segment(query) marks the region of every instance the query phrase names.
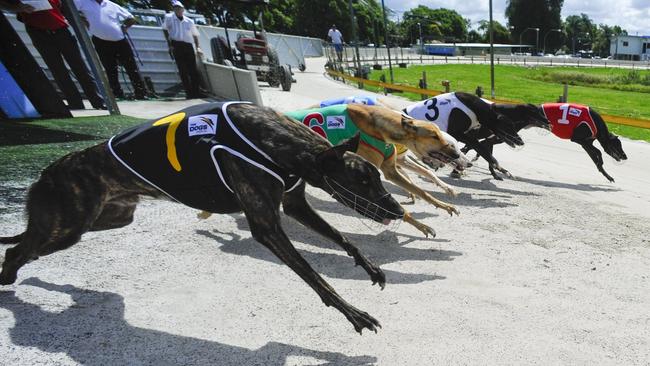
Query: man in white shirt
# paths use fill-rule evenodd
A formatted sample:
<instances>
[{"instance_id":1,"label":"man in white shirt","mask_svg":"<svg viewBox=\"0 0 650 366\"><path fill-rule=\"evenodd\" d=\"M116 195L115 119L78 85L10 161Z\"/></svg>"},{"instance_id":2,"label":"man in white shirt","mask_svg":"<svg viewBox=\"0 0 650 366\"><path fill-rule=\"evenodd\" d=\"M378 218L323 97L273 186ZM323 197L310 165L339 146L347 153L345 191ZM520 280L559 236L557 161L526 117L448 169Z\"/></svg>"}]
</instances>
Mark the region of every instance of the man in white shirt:
<instances>
[{"instance_id":1,"label":"man in white shirt","mask_svg":"<svg viewBox=\"0 0 650 366\"><path fill-rule=\"evenodd\" d=\"M330 37L336 51L339 62L342 60L343 41L343 37L340 31L337 29L335 24L333 24L331 29L329 29L328 33L328 37Z\"/></svg>"},{"instance_id":2,"label":"man in white shirt","mask_svg":"<svg viewBox=\"0 0 650 366\"><path fill-rule=\"evenodd\" d=\"M126 38L126 33L129 27L136 23L132 14L122 7L108 0L74 0L77 9L82 13L89 31L92 36L93 43L106 72L112 91L116 98L125 98L124 93L119 83L117 70L118 62L124 67L134 88L135 99L146 99L146 91L134 58L132 49Z\"/></svg>"},{"instance_id":3,"label":"man in white shirt","mask_svg":"<svg viewBox=\"0 0 650 366\"><path fill-rule=\"evenodd\" d=\"M196 57L193 44L196 46L196 52L200 54L203 53L199 46L198 36L198 32L193 20L184 15L184 5L179 1L174 1L172 5L173 7L173 13L167 14L164 19L163 30L168 41L171 51L176 62L187 99L191 99L205 97L200 91L200 81L196 63Z\"/></svg>"}]
</instances>

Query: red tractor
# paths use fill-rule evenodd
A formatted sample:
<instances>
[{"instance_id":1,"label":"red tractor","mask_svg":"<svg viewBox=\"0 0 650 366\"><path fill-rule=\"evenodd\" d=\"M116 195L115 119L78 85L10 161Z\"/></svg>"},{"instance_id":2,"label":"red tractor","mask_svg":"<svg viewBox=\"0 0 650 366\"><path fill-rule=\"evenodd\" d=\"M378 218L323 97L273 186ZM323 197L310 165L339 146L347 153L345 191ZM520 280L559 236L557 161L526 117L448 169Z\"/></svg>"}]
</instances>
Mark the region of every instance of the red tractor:
<instances>
[{"instance_id":1,"label":"red tractor","mask_svg":"<svg viewBox=\"0 0 650 366\"><path fill-rule=\"evenodd\" d=\"M294 82L290 65L280 65L277 52L273 49L269 47L261 19L261 10L259 13L259 20L261 27L261 32L258 32L255 25L255 21L253 21L253 37L248 37L239 33L234 49L230 45L227 23L227 11L222 5L216 13L220 23L224 28L226 33L226 37L216 37L211 39L211 49L213 57L213 61L218 64L222 64L255 71L258 80L266 82L272 87L281 86L282 90L287 91L291 89L292 82ZM246 4L251 6L262 5L268 5L268 0L232 0L233 2Z\"/></svg>"}]
</instances>

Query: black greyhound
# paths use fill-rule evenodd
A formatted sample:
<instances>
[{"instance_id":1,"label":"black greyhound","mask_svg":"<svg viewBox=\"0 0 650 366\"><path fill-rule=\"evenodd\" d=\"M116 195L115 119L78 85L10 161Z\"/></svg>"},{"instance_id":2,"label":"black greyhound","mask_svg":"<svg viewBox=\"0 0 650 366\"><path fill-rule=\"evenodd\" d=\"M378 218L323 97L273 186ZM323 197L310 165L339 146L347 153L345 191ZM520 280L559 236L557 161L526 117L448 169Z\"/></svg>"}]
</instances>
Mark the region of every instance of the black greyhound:
<instances>
[{"instance_id":1,"label":"black greyhound","mask_svg":"<svg viewBox=\"0 0 650 366\"><path fill-rule=\"evenodd\" d=\"M470 148L476 150L481 157L488 161L491 174L495 179L503 180L496 172L497 170L509 176L509 171L501 167L490 151L480 144L478 131L484 131L485 134L498 136L500 140L513 147L525 144L518 134L514 121L500 112L499 106L469 93L459 92L453 92L437 96L414 104L404 108L403 112L414 118L435 123L443 130Z\"/></svg>"},{"instance_id":2,"label":"black greyhound","mask_svg":"<svg viewBox=\"0 0 650 366\"><path fill-rule=\"evenodd\" d=\"M548 120L548 124L554 134L561 138L570 140L582 146L588 154L598 169L611 183L615 180L604 170L603 165L602 153L593 144L595 140L599 141L605 152L617 161L626 160L627 156L623 150L620 139L609 131L601 115L595 110L587 106L563 103L551 103L535 106L535 110L531 109L508 112L500 109L499 113L505 114L515 122L517 131L531 126L544 127L529 122L537 119L541 113ZM496 136L488 136L484 131L480 136L482 147L492 152L494 145L503 142ZM461 150L465 153L471 149L468 145ZM568 112L563 114L564 109Z\"/></svg>"},{"instance_id":3,"label":"black greyhound","mask_svg":"<svg viewBox=\"0 0 650 366\"><path fill-rule=\"evenodd\" d=\"M539 107L532 104L509 104L495 103L490 105L496 114L507 117L508 125L512 127L516 134L523 129L534 127L550 130L551 128L550 124L543 112ZM493 145L504 142L500 135L494 134L492 130L482 125L481 128L467 132L474 139L480 141L480 145L483 152L468 144L460 150L465 154L473 148L477 151L478 155L482 157L486 154L493 157ZM496 179L501 180L496 174L492 166L490 164L490 170L492 174ZM501 169L507 176L512 177L506 169ZM460 176L459 172L453 171L454 176Z\"/></svg>"},{"instance_id":4,"label":"black greyhound","mask_svg":"<svg viewBox=\"0 0 650 366\"><path fill-rule=\"evenodd\" d=\"M25 232L13 237L0 239L1 243L20 243L7 251L0 275L0 285L15 283L18 269L28 262L74 245L85 232L104 230L126 226L132 222L135 209L141 195L162 198L167 196L189 206L215 213L244 212L254 238L267 247L316 291L327 306L333 306L346 316L359 333L364 328L376 331L377 320L347 303L315 272L294 247L281 227L280 203L286 214L338 244L364 268L374 283L384 287L385 277L381 269L366 258L338 231L321 218L305 200L305 182L322 189L363 215L380 222L402 218L403 210L382 185L379 172L373 165L354 153L358 147L359 135L334 147L303 124L298 124L270 109L241 103L209 103L191 107L155 121L150 121L119 134L109 141L63 157L44 169L39 180L30 187L27 202L28 223Z\"/></svg>"}]
</instances>

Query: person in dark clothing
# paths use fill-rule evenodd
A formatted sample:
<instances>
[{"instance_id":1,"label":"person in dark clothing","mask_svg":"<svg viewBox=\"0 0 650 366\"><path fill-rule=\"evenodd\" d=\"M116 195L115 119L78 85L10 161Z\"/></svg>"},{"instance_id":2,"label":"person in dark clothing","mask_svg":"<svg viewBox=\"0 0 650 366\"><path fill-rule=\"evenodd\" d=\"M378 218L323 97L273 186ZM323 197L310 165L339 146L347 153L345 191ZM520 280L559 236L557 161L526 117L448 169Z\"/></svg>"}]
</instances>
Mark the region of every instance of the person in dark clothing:
<instances>
[{"instance_id":1,"label":"person in dark clothing","mask_svg":"<svg viewBox=\"0 0 650 366\"><path fill-rule=\"evenodd\" d=\"M113 93L116 98L125 98L124 93L119 83L117 70L118 62L124 67L134 88L135 99L147 99L145 87L133 55L133 51L126 37L127 29L136 23L135 17L124 8L108 0L74 0L76 7L83 15L92 36L93 43L106 72Z\"/></svg>"},{"instance_id":2,"label":"person in dark clothing","mask_svg":"<svg viewBox=\"0 0 650 366\"><path fill-rule=\"evenodd\" d=\"M166 15L163 26L164 33L169 42L172 53L177 65L182 83L185 90L187 99L200 98L207 96L200 91L200 78L196 63L196 55L194 50L193 43L196 47L196 51L200 56L203 52L199 46L198 37L198 32L192 19L184 15L184 5L179 1L173 1L173 13Z\"/></svg>"},{"instance_id":3,"label":"person in dark clothing","mask_svg":"<svg viewBox=\"0 0 650 366\"><path fill-rule=\"evenodd\" d=\"M31 39L34 46L39 52L57 84L64 95L69 109L85 109L82 98L65 65L66 61L75 76L92 106L97 109L106 109L103 98L98 92L98 88L81 55L75 36L70 32L68 23L64 17L61 0L49 0L51 9L37 11L30 5L14 0L0 0L0 8L17 13L19 20L24 23L27 32Z\"/></svg>"}]
</instances>

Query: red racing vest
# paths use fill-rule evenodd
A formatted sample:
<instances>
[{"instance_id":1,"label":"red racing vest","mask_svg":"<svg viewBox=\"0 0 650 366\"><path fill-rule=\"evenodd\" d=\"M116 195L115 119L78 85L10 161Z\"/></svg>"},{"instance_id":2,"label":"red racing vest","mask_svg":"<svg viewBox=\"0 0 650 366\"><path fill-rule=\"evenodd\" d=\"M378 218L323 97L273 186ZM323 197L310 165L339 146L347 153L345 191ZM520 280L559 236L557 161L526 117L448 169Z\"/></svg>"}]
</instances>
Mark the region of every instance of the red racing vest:
<instances>
[{"instance_id":1,"label":"red racing vest","mask_svg":"<svg viewBox=\"0 0 650 366\"><path fill-rule=\"evenodd\" d=\"M571 139L575 129L583 123L587 125L591 131L593 138L596 138L598 131L596 125L591 116L589 107L584 105L565 103L548 103L542 105L544 113L551 125L551 130L553 134L563 139Z\"/></svg>"}]
</instances>

